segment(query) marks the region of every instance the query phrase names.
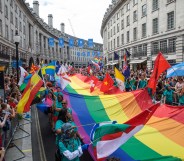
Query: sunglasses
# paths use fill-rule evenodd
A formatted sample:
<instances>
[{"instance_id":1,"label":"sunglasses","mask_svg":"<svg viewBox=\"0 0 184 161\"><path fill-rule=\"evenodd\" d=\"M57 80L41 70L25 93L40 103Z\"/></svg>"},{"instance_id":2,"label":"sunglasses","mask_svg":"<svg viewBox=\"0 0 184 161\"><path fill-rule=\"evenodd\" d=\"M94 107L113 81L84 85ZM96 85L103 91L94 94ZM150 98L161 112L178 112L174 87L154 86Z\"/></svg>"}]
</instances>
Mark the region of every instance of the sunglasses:
<instances>
[{"instance_id":1,"label":"sunglasses","mask_svg":"<svg viewBox=\"0 0 184 161\"><path fill-rule=\"evenodd\" d=\"M64 104L68 104L66 103L61 103Z\"/></svg>"}]
</instances>

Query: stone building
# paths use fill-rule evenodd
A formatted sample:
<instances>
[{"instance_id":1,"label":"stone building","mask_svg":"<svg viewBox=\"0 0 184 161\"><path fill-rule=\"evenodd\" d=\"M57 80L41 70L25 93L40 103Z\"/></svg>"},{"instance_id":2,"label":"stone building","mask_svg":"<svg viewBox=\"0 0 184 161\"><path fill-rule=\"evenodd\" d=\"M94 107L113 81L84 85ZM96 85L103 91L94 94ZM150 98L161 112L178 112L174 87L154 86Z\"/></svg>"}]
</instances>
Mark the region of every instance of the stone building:
<instances>
[{"instance_id":1,"label":"stone building","mask_svg":"<svg viewBox=\"0 0 184 161\"><path fill-rule=\"evenodd\" d=\"M102 23L101 30L101 34L103 38L104 57L106 64L111 64L114 62L113 57L113 53L116 52L120 55L120 65L122 65L123 55L126 49L130 52L131 56L129 60L130 67L134 69L144 68L148 67L149 69L153 67L154 61L157 54L160 50L164 54L165 58L173 65L184 61L184 14L183 10L184 6L184 0L112 0L112 4L110 4L105 13Z\"/></svg>"},{"instance_id":2,"label":"stone building","mask_svg":"<svg viewBox=\"0 0 184 161\"><path fill-rule=\"evenodd\" d=\"M9 72L12 73L12 62L16 60L15 46L14 41L15 31L17 31L20 36L19 51L19 58L21 63L25 66L29 66L33 63L38 64L41 62L48 63L53 60L56 60L60 62L73 62L75 66L86 66L89 60L92 59L92 52L98 52L102 53L103 49L103 45L95 42L93 48L89 48L87 44L87 40L84 40L84 48L79 48L76 43L78 38L71 35L65 33L65 27L64 23L61 23L60 30L55 29L53 26L53 18L52 14L48 14L48 25L39 15L39 1L33 1L33 8L24 0L0 0L0 64L3 65L9 66ZM69 38L75 38L75 44L73 48L69 48ZM84 56L78 57L76 52L90 52L90 56ZM54 38L54 47L49 47L48 40L50 37ZM64 46L63 48L59 46L59 38L64 38Z\"/></svg>"}]
</instances>

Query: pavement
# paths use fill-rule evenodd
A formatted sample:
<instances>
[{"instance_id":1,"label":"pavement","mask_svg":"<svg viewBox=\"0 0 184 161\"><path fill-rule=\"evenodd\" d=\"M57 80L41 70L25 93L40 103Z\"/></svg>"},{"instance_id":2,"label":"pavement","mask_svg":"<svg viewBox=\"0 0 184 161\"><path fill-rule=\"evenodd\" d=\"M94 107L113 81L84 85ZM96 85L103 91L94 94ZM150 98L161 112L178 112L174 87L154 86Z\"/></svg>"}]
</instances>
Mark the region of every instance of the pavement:
<instances>
[{"instance_id":1,"label":"pavement","mask_svg":"<svg viewBox=\"0 0 184 161\"><path fill-rule=\"evenodd\" d=\"M55 146L55 135L51 130L49 123L48 117L45 113L40 112L34 105L31 110L30 116L32 116L28 119L22 119L19 124L19 125L15 131L14 136L12 142L6 152L5 159L7 161L55 161L54 156L56 147ZM88 152L86 150L80 159L82 161L93 161L93 160Z\"/></svg>"},{"instance_id":2,"label":"pavement","mask_svg":"<svg viewBox=\"0 0 184 161\"><path fill-rule=\"evenodd\" d=\"M12 141L11 141L10 145L7 150L5 156L5 160L8 161L17 161L15 160L24 161L33 161L32 154L32 149L31 132L31 118L27 118L25 119L21 119L23 120L19 121L19 126L17 126L16 130L13 132L14 136ZM25 114L23 117L25 118Z\"/></svg>"}]
</instances>

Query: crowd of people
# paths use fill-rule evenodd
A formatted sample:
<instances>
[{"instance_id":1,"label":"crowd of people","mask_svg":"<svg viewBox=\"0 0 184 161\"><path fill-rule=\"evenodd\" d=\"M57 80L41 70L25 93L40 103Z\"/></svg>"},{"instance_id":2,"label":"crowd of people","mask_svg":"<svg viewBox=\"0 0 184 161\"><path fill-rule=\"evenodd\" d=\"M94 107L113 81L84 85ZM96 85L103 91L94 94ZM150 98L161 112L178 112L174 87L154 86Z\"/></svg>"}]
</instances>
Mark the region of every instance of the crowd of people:
<instances>
[{"instance_id":1,"label":"crowd of people","mask_svg":"<svg viewBox=\"0 0 184 161\"><path fill-rule=\"evenodd\" d=\"M83 144L83 139L78 132L78 129L73 120L72 115L72 108L68 107L68 103L66 99L64 99L63 94L61 88L57 86L53 80L49 80L49 77L45 77L46 81L46 89L39 101L44 100L51 100L52 103L46 112L49 118L49 122L51 126L51 130L55 133L56 137L56 148L55 159L56 161L79 160L79 158L83 153L83 151L88 149L89 144ZM5 91L5 99L0 98L0 133L1 131L0 140L0 148L1 146L0 155L0 161L2 161L4 157L5 150L4 149L7 145L7 139L12 134L12 130L11 125L12 121L16 119L16 106L21 98L22 92L16 82L16 77L7 75L6 74L4 79ZM166 78L166 73L163 73L159 79L156 90L156 92L153 96L151 92L149 93L154 101L160 101L163 103L171 105L184 105L184 82L182 77ZM142 70L130 71L130 76L126 79L125 84L125 91L128 92L147 87L148 82L153 71L145 69L146 70ZM102 82L104 78L107 71L114 80L114 86L118 88L118 85L116 81L115 76L114 70L110 69L102 69L101 71L97 71L93 70L93 74ZM87 76L91 76L88 72L87 68L72 68L68 74L71 75L78 73ZM108 160L119 160L116 158L108 158Z\"/></svg>"}]
</instances>

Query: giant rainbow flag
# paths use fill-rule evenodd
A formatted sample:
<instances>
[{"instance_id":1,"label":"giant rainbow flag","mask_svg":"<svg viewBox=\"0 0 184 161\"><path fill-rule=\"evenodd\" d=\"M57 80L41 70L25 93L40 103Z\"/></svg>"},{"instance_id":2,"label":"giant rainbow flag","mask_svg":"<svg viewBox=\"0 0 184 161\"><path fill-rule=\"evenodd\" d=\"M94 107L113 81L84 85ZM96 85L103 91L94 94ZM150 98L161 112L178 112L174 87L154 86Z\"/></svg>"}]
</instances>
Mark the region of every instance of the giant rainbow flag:
<instances>
[{"instance_id":1,"label":"giant rainbow flag","mask_svg":"<svg viewBox=\"0 0 184 161\"><path fill-rule=\"evenodd\" d=\"M90 84L84 76L78 75L70 77L72 83L65 88L64 94L69 103L69 105L73 110L73 115L75 122L77 125L80 133L84 139L84 143L90 143L90 134L91 130L95 123L103 122L104 121L115 120L119 123L123 123L136 115L140 113L152 105L152 102L148 94L146 89L139 90L132 92L125 92L123 93L116 89L112 89L111 94L103 94L100 90L99 86L95 87L95 91L92 93L90 93ZM174 107L165 105L161 105L156 111L153 115L149 121L140 132L130 139L124 144L116 151L111 155L119 158L124 161L179 161L184 160L184 107ZM93 146L89 146L89 151L91 155L95 160L92 147Z\"/></svg>"}]
</instances>

